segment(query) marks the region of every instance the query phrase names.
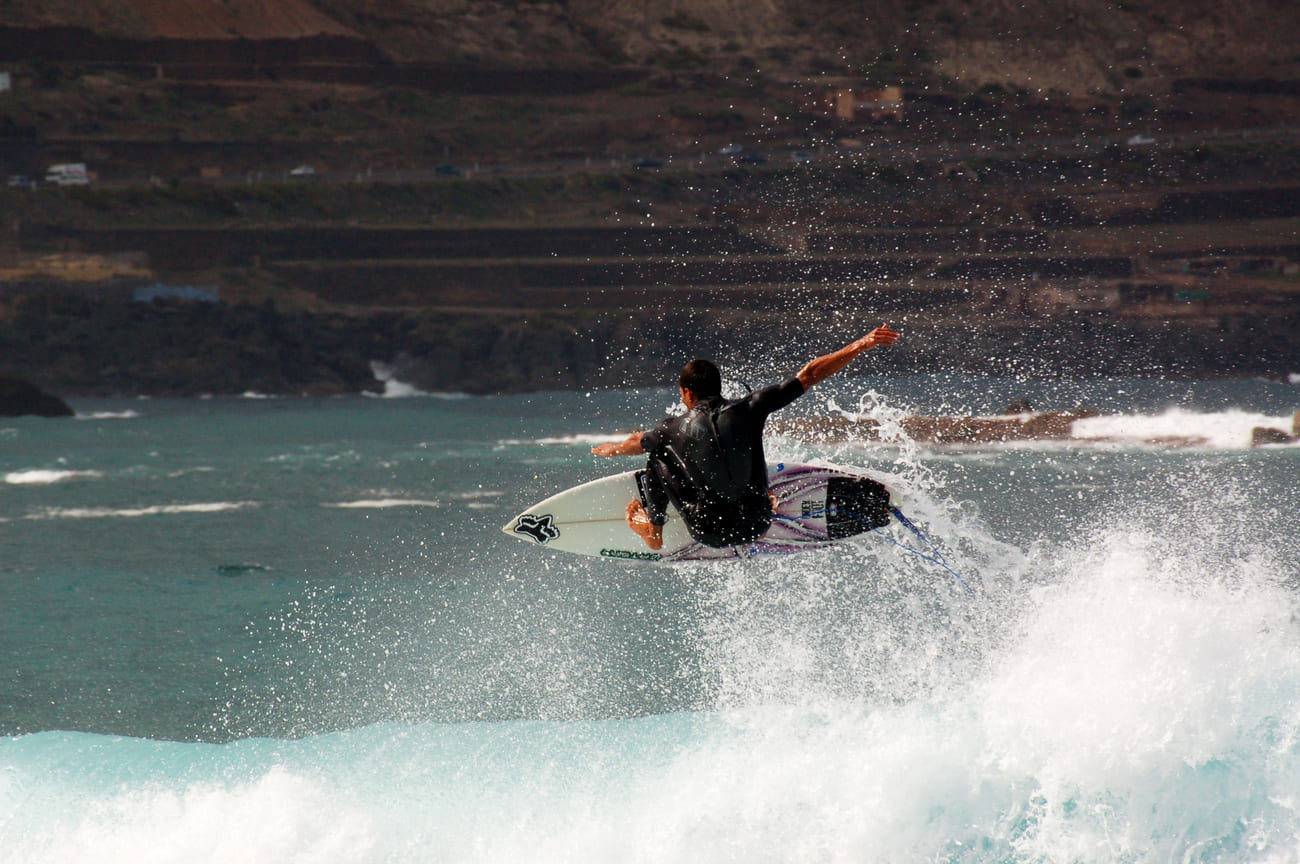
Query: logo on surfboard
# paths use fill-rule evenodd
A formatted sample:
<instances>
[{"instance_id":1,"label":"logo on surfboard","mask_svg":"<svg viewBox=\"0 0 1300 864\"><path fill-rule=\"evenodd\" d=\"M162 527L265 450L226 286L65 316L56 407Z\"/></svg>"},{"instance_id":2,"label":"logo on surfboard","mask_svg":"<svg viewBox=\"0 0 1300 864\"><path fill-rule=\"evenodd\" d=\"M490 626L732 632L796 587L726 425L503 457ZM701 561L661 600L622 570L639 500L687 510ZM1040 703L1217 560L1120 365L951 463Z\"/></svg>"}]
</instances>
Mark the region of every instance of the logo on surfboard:
<instances>
[{"instance_id":1,"label":"logo on surfboard","mask_svg":"<svg viewBox=\"0 0 1300 864\"><path fill-rule=\"evenodd\" d=\"M561 532L554 524L553 516L549 514L539 516L532 514L523 514L513 529L514 533L521 534L532 538L540 544L544 544L559 537Z\"/></svg>"},{"instance_id":2,"label":"logo on surfboard","mask_svg":"<svg viewBox=\"0 0 1300 864\"><path fill-rule=\"evenodd\" d=\"M653 552L637 552L615 549L604 548L600 549L600 556L628 560L638 560L657 561L662 560L663 556L659 553Z\"/></svg>"}]
</instances>

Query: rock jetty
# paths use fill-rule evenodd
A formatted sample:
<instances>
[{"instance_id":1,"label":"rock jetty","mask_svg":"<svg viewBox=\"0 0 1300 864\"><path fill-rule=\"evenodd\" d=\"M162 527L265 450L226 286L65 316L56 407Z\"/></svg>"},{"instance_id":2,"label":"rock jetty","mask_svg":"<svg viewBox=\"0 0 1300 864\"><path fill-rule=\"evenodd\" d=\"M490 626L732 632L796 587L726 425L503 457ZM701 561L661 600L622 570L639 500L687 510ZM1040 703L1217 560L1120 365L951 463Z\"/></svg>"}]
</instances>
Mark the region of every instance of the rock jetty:
<instances>
[{"instance_id":1,"label":"rock jetty","mask_svg":"<svg viewBox=\"0 0 1300 864\"><path fill-rule=\"evenodd\" d=\"M58 417L73 416L75 412L61 398L47 393L26 380L6 375L0 375L0 417L13 417L27 415L33 415L45 417Z\"/></svg>"},{"instance_id":2,"label":"rock jetty","mask_svg":"<svg viewBox=\"0 0 1300 864\"><path fill-rule=\"evenodd\" d=\"M1253 427L1251 443L1253 447L1275 444L1291 444L1300 442L1300 411L1296 411L1292 419L1292 426L1290 434L1283 430L1270 427Z\"/></svg>"},{"instance_id":3,"label":"rock jetty","mask_svg":"<svg viewBox=\"0 0 1300 864\"><path fill-rule=\"evenodd\" d=\"M1075 419L1097 416L1097 412L1085 408L1066 411L1027 412L993 417L959 416L908 416L901 421L903 431L913 440L921 443L954 445L1068 439ZM827 443L880 440L881 436L879 422L872 419L855 419L839 416L819 417L769 421L768 429L778 434Z\"/></svg>"}]
</instances>

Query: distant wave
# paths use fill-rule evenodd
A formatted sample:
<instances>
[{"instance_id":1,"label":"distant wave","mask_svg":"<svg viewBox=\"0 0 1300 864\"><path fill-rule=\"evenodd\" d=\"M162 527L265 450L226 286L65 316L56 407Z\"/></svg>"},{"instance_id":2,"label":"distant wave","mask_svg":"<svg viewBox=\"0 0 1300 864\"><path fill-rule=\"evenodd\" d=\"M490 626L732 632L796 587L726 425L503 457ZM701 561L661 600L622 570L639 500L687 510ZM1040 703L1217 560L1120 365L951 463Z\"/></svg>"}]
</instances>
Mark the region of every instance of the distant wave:
<instances>
[{"instance_id":1,"label":"distant wave","mask_svg":"<svg viewBox=\"0 0 1300 864\"><path fill-rule=\"evenodd\" d=\"M449 400L461 400L471 398L470 394L459 392L433 392L423 391L401 382L387 382L383 393L372 393L368 392L361 394L367 398L380 399L395 399L419 397L423 398Z\"/></svg>"},{"instance_id":2,"label":"distant wave","mask_svg":"<svg viewBox=\"0 0 1300 864\"><path fill-rule=\"evenodd\" d=\"M82 478L96 478L102 476L101 472L91 471L36 469L30 470L10 472L4 475L4 482L15 485L47 485Z\"/></svg>"},{"instance_id":3,"label":"distant wave","mask_svg":"<svg viewBox=\"0 0 1300 864\"><path fill-rule=\"evenodd\" d=\"M615 433L578 433L534 439L507 439L500 442L502 446L523 446L542 445L546 446L561 445L593 445L626 438L630 434L626 431Z\"/></svg>"},{"instance_id":4,"label":"distant wave","mask_svg":"<svg viewBox=\"0 0 1300 864\"><path fill-rule=\"evenodd\" d=\"M138 412L130 409L122 411L98 411L87 414L77 413L74 418L77 420L97 420L120 419L139 419L142 415Z\"/></svg>"},{"instance_id":5,"label":"distant wave","mask_svg":"<svg viewBox=\"0 0 1300 864\"><path fill-rule=\"evenodd\" d=\"M459 392L432 392L424 391L413 385L402 381L396 377L394 368L388 364L377 361L370 361L372 373L377 380L384 384L384 392L377 394L368 393L363 394L372 398L401 398L422 397L448 399L465 399L470 398L468 394Z\"/></svg>"},{"instance_id":6,"label":"distant wave","mask_svg":"<svg viewBox=\"0 0 1300 864\"><path fill-rule=\"evenodd\" d=\"M830 421L843 420L840 440L872 444L905 441L911 428L944 430L945 422L954 428L956 434L945 434L942 440L911 432L920 446L942 446L1004 448L1041 447L1045 448L1122 447L1183 449L1246 450L1256 446L1255 429L1269 429L1291 437L1295 421L1291 414L1279 416L1234 408L1215 412L1172 408L1160 413L1140 413L1085 416L1071 416L1071 412L1048 412L1044 414L967 416L935 418L895 417L879 418L869 412L838 415ZM820 428L813 422L811 440L815 440ZM797 421L789 434L800 438ZM912 420L924 420L929 422L910 426Z\"/></svg>"},{"instance_id":7,"label":"distant wave","mask_svg":"<svg viewBox=\"0 0 1300 864\"><path fill-rule=\"evenodd\" d=\"M1249 449L1252 445L1252 430L1257 427L1267 427L1289 432L1293 422L1291 415L1278 417L1237 410L1209 413L1172 409L1161 414L1107 415L1074 419L1067 434L1036 439L1012 438L1007 440L971 441L955 440L949 443L964 447L1085 446L1127 446L1226 449ZM506 439L499 442L501 446L587 446L625 438L628 432L578 433L533 439ZM874 436L854 438L850 432L850 439L872 444L887 443ZM987 421L1007 420L1006 415L974 418ZM850 420L871 419L851 414ZM934 442L918 441L922 446Z\"/></svg>"},{"instance_id":8,"label":"distant wave","mask_svg":"<svg viewBox=\"0 0 1300 864\"><path fill-rule=\"evenodd\" d=\"M1074 421L1071 441L1090 443L1126 443L1202 447L1218 449L1245 449L1251 446L1252 430L1257 427L1267 427L1290 431L1292 417L1276 417L1237 410L1209 413L1199 413L1172 409L1158 415L1114 415L1085 418Z\"/></svg>"},{"instance_id":9,"label":"distant wave","mask_svg":"<svg viewBox=\"0 0 1300 864\"><path fill-rule=\"evenodd\" d=\"M437 507L441 506L440 502L433 500L411 499L384 498L382 499L364 499L353 501L331 503L323 506L341 509L386 509L400 507Z\"/></svg>"},{"instance_id":10,"label":"distant wave","mask_svg":"<svg viewBox=\"0 0 1300 864\"><path fill-rule=\"evenodd\" d=\"M374 394L381 398L405 398L430 395L415 387L395 379L384 380L384 391L380 394Z\"/></svg>"},{"instance_id":11,"label":"distant wave","mask_svg":"<svg viewBox=\"0 0 1300 864\"><path fill-rule=\"evenodd\" d=\"M158 515L193 514L208 514L246 509L260 506L255 502L201 502L203 503L156 505L133 508L115 508L99 507L77 508L46 508L24 518L30 520L121 518L134 518Z\"/></svg>"},{"instance_id":12,"label":"distant wave","mask_svg":"<svg viewBox=\"0 0 1300 864\"><path fill-rule=\"evenodd\" d=\"M462 501L467 509L476 510L483 510L496 509L498 505L486 499L490 499L499 497L506 493L499 490L473 490L473 491L454 493L450 497L458 501Z\"/></svg>"}]
</instances>

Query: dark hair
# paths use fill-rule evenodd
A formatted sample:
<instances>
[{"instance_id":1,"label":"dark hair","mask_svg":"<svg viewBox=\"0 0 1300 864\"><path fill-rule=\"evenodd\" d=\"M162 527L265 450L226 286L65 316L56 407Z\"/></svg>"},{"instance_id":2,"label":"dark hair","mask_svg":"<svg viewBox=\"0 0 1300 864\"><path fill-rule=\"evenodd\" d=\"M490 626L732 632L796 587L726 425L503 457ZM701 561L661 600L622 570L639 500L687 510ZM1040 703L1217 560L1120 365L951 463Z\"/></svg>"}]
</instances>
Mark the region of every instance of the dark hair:
<instances>
[{"instance_id":1,"label":"dark hair","mask_svg":"<svg viewBox=\"0 0 1300 864\"><path fill-rule=\"evenodd\" d=\"M682 388L690 390L697 398L708 399L721 395L721 377L718 367L712 362L706 359L695 359L683 367L679 379L679 384Z\"/></svg>"}]
</instances>

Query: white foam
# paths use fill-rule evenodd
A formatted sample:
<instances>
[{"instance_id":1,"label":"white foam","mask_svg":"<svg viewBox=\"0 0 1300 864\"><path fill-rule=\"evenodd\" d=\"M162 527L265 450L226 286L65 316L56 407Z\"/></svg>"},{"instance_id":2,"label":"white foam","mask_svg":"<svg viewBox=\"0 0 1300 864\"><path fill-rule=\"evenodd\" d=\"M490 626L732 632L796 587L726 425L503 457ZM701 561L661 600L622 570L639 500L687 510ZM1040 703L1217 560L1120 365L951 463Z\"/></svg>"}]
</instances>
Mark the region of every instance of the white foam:
<instances>
[{"instance_id":1,"label":"white foam","mask_svg":"<svg viewBox=\"0 0 1300 864\"><path fill-rule=\"evenodd\" d=\"M86 414L77 413L74 418L77 420L98 420L121 419L136 419L142 416L139 412L132 410L127 410L123 411L99 411Z\"/></svg>"},{"instance_id":2,"label":"white foam","mask_svg":"<svg viewBox=\"0 0 1300 864\"><path fill-rule=\"evenodd\" d=\"M1216 413L1199 413L1178 409L1171 409L1159 415L1115 415L1084 418L1074 421L1072 429L1073 438L1080 441L1160 444L1168 443L1224 449L1242 449L1251 447L1252 428L1262 426L1290 431L1292 420L1291 416L1277 417L1234 409Z\"/></svg>"},{"instance_id":3,"label":"white foam","mask_svg":"<svg viewBox=\"0 0 1300 864\"><path fill-rule=\"evenodd\" d=\"M406 398L430 395L425 392L409 384L400 381L394 378L382 379L384 384L384 392L378 396L381 398Z\"/></svg>"},{"instance_id":4,"label":"white foam","mask_svg":"<svg viewBox=\"0 0 1300 864\"><path fill-rule=\"evenodd\" d=\"M240 510L260 506L255 502L203 502L203 503L156 505L132 508L87 507L83 508L46 508L24 517L29 520L123 518L135 518L160 515L191 514L207 514Z\"/></svg>"},{"instance_id":5,"label":"white foam","mask_svg":"<svg viewBox=\"0 0 1300 864\"><path fill-rule=\"evenodd\" d=\"M388 498L380 499L362 499L353 501L339 502L323 505L340 509L386 509L400 507L428 507L433 508L441 506L440 502L432 500Z\"/></svg>"},{"instance_id":6,"label":"white foam","mask_svg":"<svg viewBox=\"0 0 1300 864\"><path fill-rule=\"evenodd\" d=\"M1294 779L1300 775L1300 636L1295 598L1277 582L1279 562L1235 557L1223 534L1241 530L1230 516L1190 539L1170 537L1155 513L1146 525L1118 524L1055 557L1061 581L995 599L987 624L1004 628L982 646L962 644L953 619L976 600L941 609L920 598L901 608L942 613L929 639L891 640L877 628L856 626L826 661L881 688L815 687L817 659L837 625L827 609L841 589L817 573L781 585L782 592L807 594L806 618L753 614L784 599L738 574L734 586L707 580L712 608L738 618L732 635L761 656L769 686L757 699L715 712L574 723L538 721L371 726L295 742L247 740L215 747L66 737L66 733L9 742L22 788L0 797L16 813L0 862L424 862L957 861L1130 862L1294 862L1300 830ZM946 663L968 670L935 687L907 683ZM137 779L152 764L156 781Z\"/></svg>"},{"instance_id":7,"label":"white foam","mask_svg":"<svg viewBox=\"0 0 1300 864\"><path fill-rule=\"evenodd\" d=\"M621 432L612 434L586 433L548 437L537 439L534 443L545 445L560 445L589 444L593 445L626 439L630 433Z\"/></svg>"},{"instance_id":8,"label":"white foam","mask_svg":"<svg viewBox=\"0 0 1300 864\"><path fill-rule=\"evenodd\" d=\"M1111 532L1073 561L1073 579L1041 590L1017 643L991 671L974 706L992 762L1007 783L1028 784L1035 792L1022 805L1034 816L1034 831L1018 841L1022 860L1117 860L1144 843L1157 843L1152 860L1188 860L1188 846L1233 835L1244 816L1273 825L1274 839L1263 838L1254 852L1282 853L1281 841L1295 851L1296 813L1267 803L1294 780L1295 751L1278 762L1269 738L1298 734L1295 689L1300 682L1300 654L1294 600L1285 589L1260 579L1261 560L1218 561L1212 546L1163 536L1159 529ZM1245 770L1257 790L1233 787L1231 776ZM1262 854L1252 860L1295 860Z\"/></svg>"},{"instance_id":9,"label":"white foam","mask_svg":"<svg viewBox=\"0 0 1300 864\"><path fill-rule=\"evenodd\" d=\"M395 371L392 366L378 361L371 361L372 373L377 380L384 384L384 391L380 394L364 394L372 397L389 399L394 398L428 397L446 399L465 399L470 398L468 394L457 392L432 392L424 391L395 377Z\"/></svg>"},{"instance_id":10,"label":"white foam","mask_svg":"<svg viewBox=\"0 0 1300 864\"><path fill-rule=\"evenodd\" d=\"M90 470L70 470L32 469L22 471L10 472L4 475L4 482L14 485L48 485L77 479L102 477L101 472Z\"/></svg>"},{"instance_id":11,"label":"white foam","mask_svg":"<svg viewBox=\"0 0 1300 864\"><path fill-rule=\"evenodd\" d=\"M1139 414L1103 415L1073 420L1068 438L1048 438L1028 441L994 442L966 445L999 449L1053 448L1104 445L1221 449L1249 449L1252 445L1252 432L1255 427L1268 427L1290 433L1293 422L1291 415L1277 416L1235 409L1213 412L1202 412L1172 408L1159 414ZM884 444L915 447L903 430L904 412L887 404L874 392L860 400L856 410L847 410L830 401L827 406L831 414L843 416L850 420L872 419L880 423L879 441L865 441L860 444ZM982 420L1024 420L1027 415L992 415L975 418Z\"/></svg>"},{"instance_id":12,"label":"white foam","mask_svg":"<svg viewBox=\"0 0 1300 864\"><path fill-rule=\"evenodd\" d=\"M550 446L595 445L608 442L620 441L625 439L631 434L627 431L609 433L577 433L531 439L506 439L499 442L501 446L533 446L537 445Z\"/></svg>"},{"instance_id":13,"label":"white foam","mask_svg":"<svg viewBox=\"0 0 1300 864\"><path fill-rule=\"evenodd\" d=\"M94 804L67 827L42 836L13 837L0 852L0 862L106 862L110 864L160 864L176 862L336 862L372 860L374 842L370 818L310 780L276 767L256 779L238 784L200 783L181 789L140 787Z\"/></svg>"}]
</instances>

